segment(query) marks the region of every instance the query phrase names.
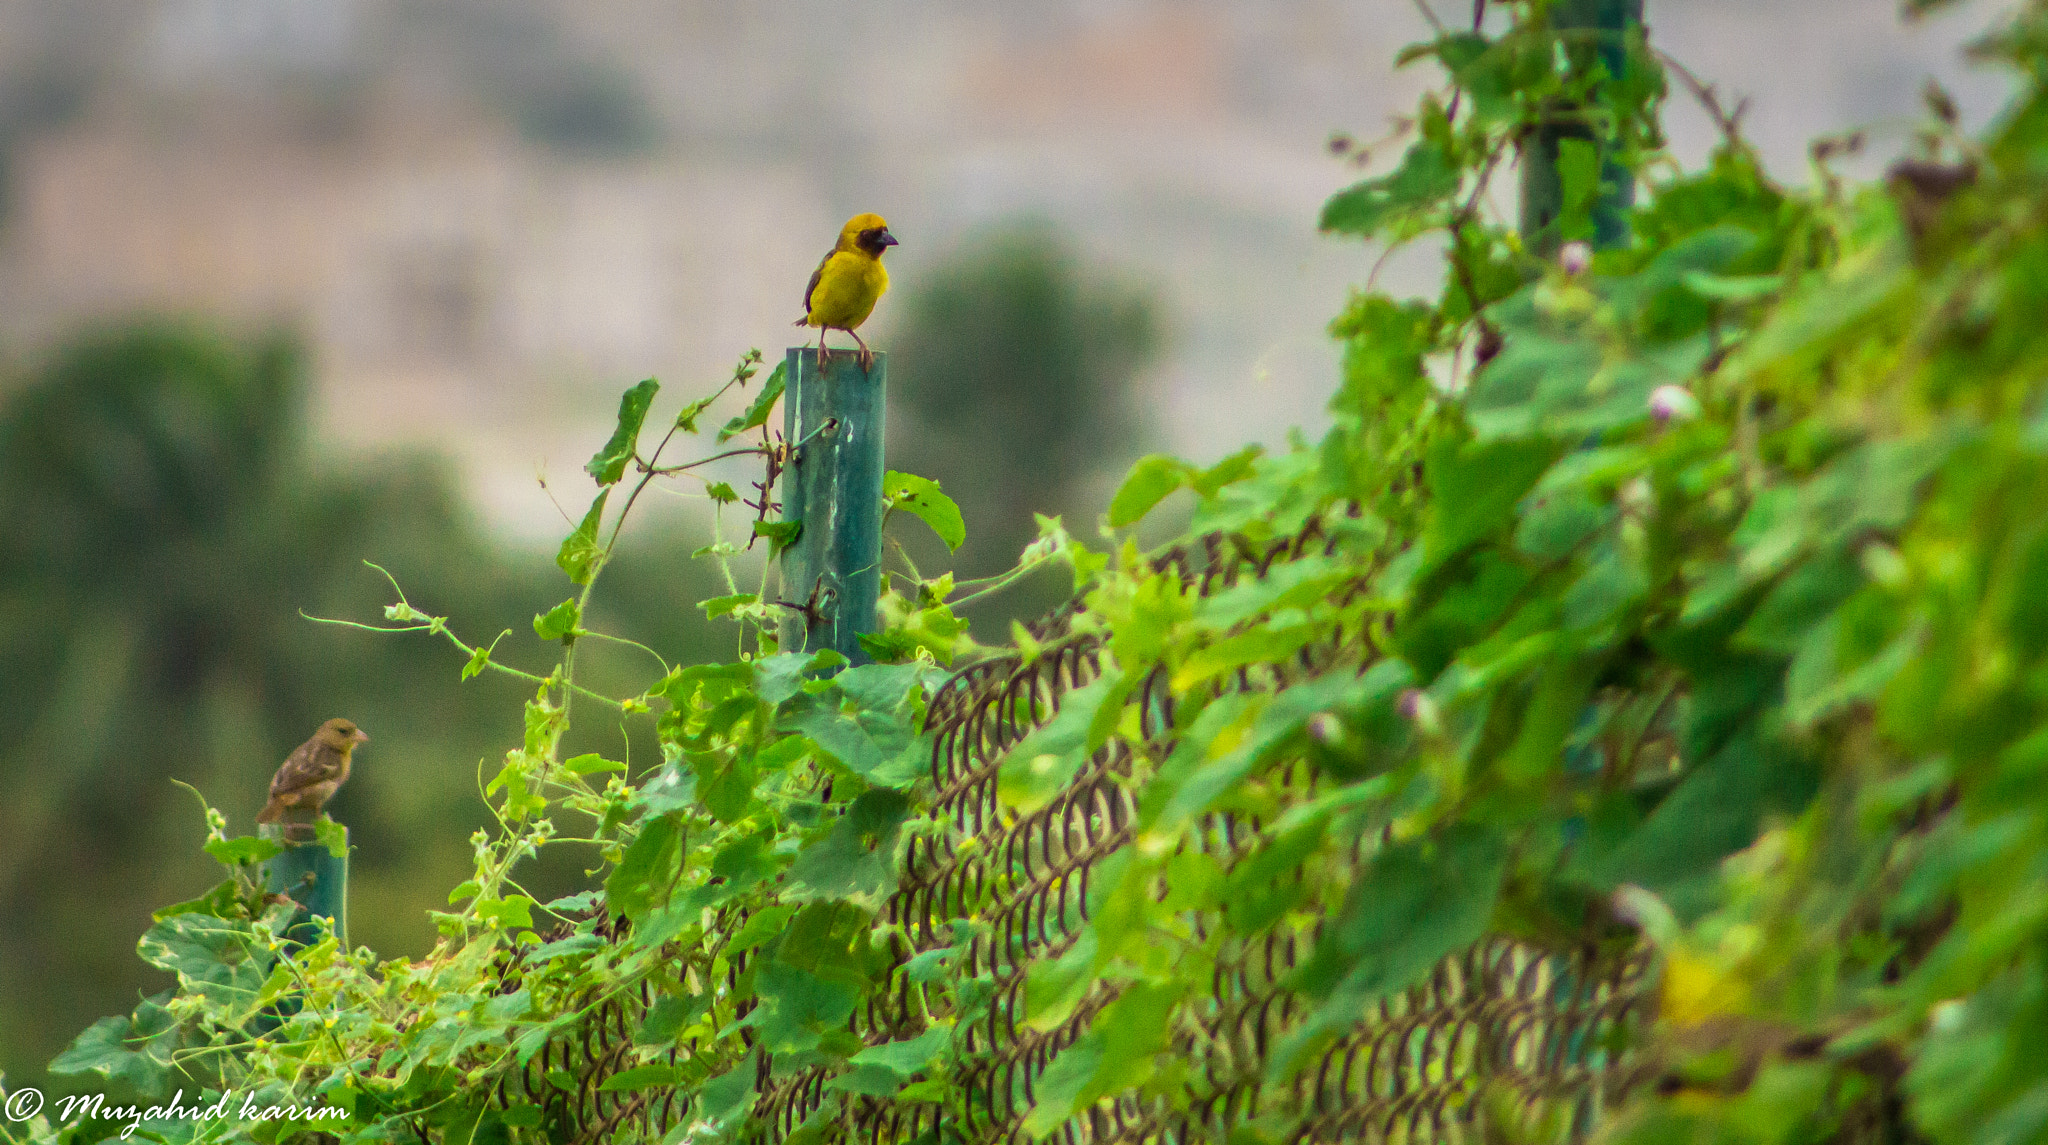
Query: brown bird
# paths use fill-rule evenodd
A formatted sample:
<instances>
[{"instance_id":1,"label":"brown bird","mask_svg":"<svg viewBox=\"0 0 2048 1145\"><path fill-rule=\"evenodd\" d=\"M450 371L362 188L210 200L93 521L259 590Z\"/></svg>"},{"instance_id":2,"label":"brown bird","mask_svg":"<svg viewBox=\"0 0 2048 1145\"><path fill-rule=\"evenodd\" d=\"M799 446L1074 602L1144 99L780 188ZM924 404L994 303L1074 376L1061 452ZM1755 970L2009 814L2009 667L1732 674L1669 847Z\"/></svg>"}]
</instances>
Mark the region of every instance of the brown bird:
<instances>
[{"instance_id":1,"label":"brown bird","mask_svg":"<svg viewBox=\"0 0 2048 1145\"><path fill-rule=\"evenodd\" d=\"M307 819L316 815L350 774L352 752L357 744L367 742L369 737L347 718L334 718L325 722L314 735L294 750L274 775L270 785L268 802L256 818L260 824L280 821L288 808L308 809Z\"/></svg>"}]
</instances>

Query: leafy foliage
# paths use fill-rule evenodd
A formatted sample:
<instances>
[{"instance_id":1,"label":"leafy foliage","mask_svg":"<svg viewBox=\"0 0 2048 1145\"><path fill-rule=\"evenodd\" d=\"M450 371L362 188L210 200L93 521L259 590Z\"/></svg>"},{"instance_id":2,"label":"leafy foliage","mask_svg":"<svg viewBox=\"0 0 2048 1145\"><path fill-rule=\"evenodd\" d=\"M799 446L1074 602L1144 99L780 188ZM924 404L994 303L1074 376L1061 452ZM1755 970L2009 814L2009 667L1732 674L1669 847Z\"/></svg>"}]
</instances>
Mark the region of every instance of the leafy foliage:
<instances>
[{"instance_id":1,"label":"leafy foliage","mask_svg":"<svg viewBox=\"0 0 2048 1145\"><path fill-rule=\"evenodd\" d=\"M709 604L752 630L737 662L672 668L620 701L585 693L573 673L586 602L617 536L592 552L580 592L545 629L563 651L527 706L526 737L485 789L497 815L429 959L381 963L328 942L290 951L258 904L225 892L158 923L143 952L180 975L180 991L83 1034L64 1066L151 1080L179 1068L213 1086L284 1088L349 1109L345 1138L784 1140L1148 1136L1252 1141L1447 1134L1478 1121L1497 1139L1769 1140L2031 1139L2044 1125L2043 860L2048 548L2048 216L2047 8L2033 4L1986 44L2030 80L1987 140L1942 128L1882 187L1781 189L1732 134L1705 169L1651 181L1628 247L1542 259L1481 205L1511 143L1560 100L1581 100L1609 159L1648 171L1662 82L1640 42L1621 69L1553 38L1536 4L1495 38L1449 34L1410 53L1442 65L1452 90L1427 96L1401 167L1333 199L1325 223L1367 237L1440 240L1450 265L1435 301L1357 293L1331 327L1347 352L1325 439L1200 470L1162 457L1139 463L1111 512L1129 523L1181 486L1198 496L1193 538L1159 553L1089 551L1050 519L1028 555L1073 569L1074 600L990 656L951 627L948 578L893 593L874 646L898 661L859 667L774 643L768 584ZM560 756L572 704L655 721L660 762ZM540 904L512 878L517 862L562 845L596 850L603 889ZM1562 236L1586 224L1585 162L1566 159ZM633 446L619 473L673 474ZM938 505L922 484L897 482L897 505ZM390 618L449 634L400 600Z\"/></svg>"},{"instance_id":2,"label":"leafy foliage","mask_svg":"<svg viewBox=\"0 0 2048 1145\"><path fill-rule=\"evenodd\" d=\"M292 339L275 333L239 334L171 320L131 320L87 330L7 372L0 395L0 713L0 883L11 923L0 936L0 1062L13 1082L61 1091L39 1068L94 1017L162 988L162 973L132 957L135 924L164 902L189 898L213 867L173 777L201 786L243 823L261 802L267 771L324 719L344 713L374 730L397 727L423 709L437 718L379 744L378 765L361 770L335 804L365 846L354 871L358 895L407 908L361 913L355 934L392 954L426 949L431 931L417 913L467 872L466 831L490 820L461 761L487 752L503 733L503 695L461 688L442 651L424 643L307 627L297 610L352 615L378 606L384 585L357 558L385 553L421 600L461 599L471 623L492 628L522 622L554 587L489 544L464 509L451 471L430 456L402 451L345 469L307 427L305 357Z\"/></svg>"}]
</instances>

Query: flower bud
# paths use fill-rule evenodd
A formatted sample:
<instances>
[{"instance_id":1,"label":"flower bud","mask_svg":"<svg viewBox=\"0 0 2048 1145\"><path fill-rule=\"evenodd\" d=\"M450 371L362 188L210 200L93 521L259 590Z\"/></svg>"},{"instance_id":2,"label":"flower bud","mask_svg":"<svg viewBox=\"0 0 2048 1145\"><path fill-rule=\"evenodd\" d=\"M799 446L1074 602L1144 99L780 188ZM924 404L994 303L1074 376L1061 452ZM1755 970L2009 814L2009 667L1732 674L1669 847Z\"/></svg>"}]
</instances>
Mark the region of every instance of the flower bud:
<instances>
[{"instance_id":1,"label":"flower bud","mask_svg":"<svg viewBox=\"0 0 2048 1145\"><path fill-rule=\"evenodd\" d=\"M1700 403L1685 387L1675 384L1666 384L1656 388L1649 396L1648 403L1651 414L1660 425L1675 421L1689 421L1700 413Z\"/></svg>"},{"instance_id":2,"label":"flower bud","mask_svg":"<svg viewBox=\"0 0 2048 1145\"><path fill-rule=\"evenodd\" d=\"M1343 739L1344 731L1341 720L1332 713L1324 712L1312 716L1307 723L1308 734L1317 741L1325 745L1332 745Z\"/></svg>"},{"instance_id":3,"label":"flower bud","mask_svg":"<svg viewBox=\"0 0 2048 1145\"><path fill-rule=\"evenodd\" d=\"M1401 693L1398 702L1398 709L1401 715L1426 734L1434 734L1440 727L1437 707L1433 699L1420 689L1408 688Z\"/></svg>"},{"instance_id":4,"label":"flower bud","mask_svg":"<svg viewBox=\"0 0 2048 1145\"><path fill-rule=\"evenodd\" d=\"M1574 277L1584 274L1590 267L1593 255L1591 245L1584 241L1572 241L1563 245L1559 252L1559 264L1567 275Z\"/></svg>"}]
</instances>

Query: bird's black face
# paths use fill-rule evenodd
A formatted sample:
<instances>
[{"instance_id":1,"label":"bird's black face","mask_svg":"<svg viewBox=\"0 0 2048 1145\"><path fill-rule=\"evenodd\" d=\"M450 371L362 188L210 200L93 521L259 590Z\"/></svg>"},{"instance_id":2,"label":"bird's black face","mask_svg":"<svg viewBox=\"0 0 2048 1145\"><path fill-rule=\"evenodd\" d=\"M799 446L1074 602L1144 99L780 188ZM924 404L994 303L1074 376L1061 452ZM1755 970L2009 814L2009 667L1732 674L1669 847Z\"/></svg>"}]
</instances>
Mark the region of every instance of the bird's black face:
<instances>
[{"instance_id":1,"label":"bird's black face","mask_svg":"<svg viewBox=\"0 0 2048 1145\"><path fill-rule=\"evenodd\" d=\"M864 251L879 256L888 246L899 245L899 241L889 231L886 227L876 227L860 231L857 237L857 244Z\"/></svg>"}]
</instances>

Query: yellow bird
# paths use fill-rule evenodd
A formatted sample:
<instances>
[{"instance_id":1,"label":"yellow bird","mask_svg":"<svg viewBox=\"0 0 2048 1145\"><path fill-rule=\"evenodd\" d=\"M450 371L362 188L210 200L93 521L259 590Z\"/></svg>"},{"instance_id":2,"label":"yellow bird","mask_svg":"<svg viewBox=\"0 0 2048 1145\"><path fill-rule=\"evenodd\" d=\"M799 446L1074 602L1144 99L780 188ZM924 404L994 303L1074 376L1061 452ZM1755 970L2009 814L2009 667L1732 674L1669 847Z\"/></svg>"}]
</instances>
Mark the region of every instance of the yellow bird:
<instances>
[{"instance_id":1,"label":"yellow bird","mask_svg":"<svg viewBox=\"0 0 2048 1145\"><path fill-rule=\"evenodd\" d=\"M852 336L858 345L863 371L871 367L872 353L855 330L870 316L879 298L888 288L889 278L880 258L888 246L899 245L882 216L865 212L850 219L842 229L835 247L825 256L809 280L804 297L805 314L793 324L819 328L819 366L822 372L826 360L825 332L838 328Z\"/></svg>"}]
</instances>

